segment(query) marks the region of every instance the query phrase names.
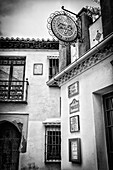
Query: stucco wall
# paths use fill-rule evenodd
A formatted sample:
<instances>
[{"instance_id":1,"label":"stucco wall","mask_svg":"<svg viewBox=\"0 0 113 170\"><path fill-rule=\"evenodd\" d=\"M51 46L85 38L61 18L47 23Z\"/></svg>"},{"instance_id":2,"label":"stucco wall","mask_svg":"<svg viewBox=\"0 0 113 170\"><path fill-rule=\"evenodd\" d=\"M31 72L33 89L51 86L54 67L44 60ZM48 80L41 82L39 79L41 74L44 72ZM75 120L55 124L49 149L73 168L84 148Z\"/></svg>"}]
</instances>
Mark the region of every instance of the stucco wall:
<instances>
[{"instance_id":1,"label":"stucco wall","mask_svg":"<svg viewBox=\"0 0 113 170\"><path fill-rule=\"evenodd\" d=\"M98 90L106 88L111 85L112 85L113 81L113 70L112 66L110 62L112 59L113 55L91 68L80 75L76 77L69 81L61 87L61 118L62 143L61 148L62 146L62 162L61 166L62 170L71 170L75 169L80 170L99 170L107 170L106 148L106 144L105 139L103 115L102 104L102 100L100 100L99 104L98 99L94 99L94 95L93 93L98 91ZM69 147L68 140L72 138L81 138L81 158L82 160L80 165L75 163L69 162ZM78 132L70 133L70 125L69 118L74 115L79 115L80 119L80 131ZM72 84L77 81L79 81L79 94L70 98L68 98L68 86ZM80 106L80 111L72 114L69 114L69 106L72 101L74 98L78 100L79 100ZM98 156L101 156L104 155L103 160L101 157L99 163ZM98 124L99 119L97 119L103 116L100 120L102 125ZM95 108L97 105L98 102L98 106L99 107ZM98 151L96 150L99 150L99 154L97 153ZM101 142L102 144L103 147L101 147ZM101 95L100 93L100 99L101 97L102 93ZM99 134L101 134L100 138Z\"/></svg>"},{"instance_id":2,"label":"stucco wall","mask_svg":"<svg viewBox=\"0 0 113 170\"><path fill-rule=\"evenodd\" d=\"M35 162L35 167L38 168L43 169L47 169L51 168L51 166L55 169L60 169L60 165L45 165L44 161L45 143L45 128L42 122L48 118L51 118L60 117L60 110L59 106L60 102L60 93L59 88L51 88L46 85L46 81L48 81L49 73L49 61L46 57L50 55L57 56L59 55L57 50L14 50L9 50L0 53L1 56L26 56L25 78L28 78L29 83L28 90L28 102L27 104L17 103L19 104L13 103L4 103L0 104L0 113L4 114L8 113L10 118L10 114L17 113L19 114L26 113L29 115L27 141L27 149L26 153L20 153L20 163L19 168L26 167L32 166ZM36 63L42 63L43 65L43 75L33 75L33 65Z\"/></svg>"}]
</instances>

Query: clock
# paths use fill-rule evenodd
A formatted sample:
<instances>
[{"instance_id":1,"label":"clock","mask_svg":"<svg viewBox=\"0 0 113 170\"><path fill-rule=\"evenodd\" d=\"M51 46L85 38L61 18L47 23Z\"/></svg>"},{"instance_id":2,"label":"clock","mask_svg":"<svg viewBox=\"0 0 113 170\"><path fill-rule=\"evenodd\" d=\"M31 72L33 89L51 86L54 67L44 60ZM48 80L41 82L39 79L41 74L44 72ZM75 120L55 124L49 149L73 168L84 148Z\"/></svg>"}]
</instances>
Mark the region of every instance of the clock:
<instances>
[{"instance_id":1,"label":"clock","mask_svg":"<svg viewBox=\"0 0 113 170\"><path fill-rule=\"evenodd\" d=\"M69 16L65 14L59 14L55 15L52 19L51 24L51 29L53 33L59 40L67 42L71 42L75 40L77 38L78 30L76 22Z\"/></svg>"}]
</instances>

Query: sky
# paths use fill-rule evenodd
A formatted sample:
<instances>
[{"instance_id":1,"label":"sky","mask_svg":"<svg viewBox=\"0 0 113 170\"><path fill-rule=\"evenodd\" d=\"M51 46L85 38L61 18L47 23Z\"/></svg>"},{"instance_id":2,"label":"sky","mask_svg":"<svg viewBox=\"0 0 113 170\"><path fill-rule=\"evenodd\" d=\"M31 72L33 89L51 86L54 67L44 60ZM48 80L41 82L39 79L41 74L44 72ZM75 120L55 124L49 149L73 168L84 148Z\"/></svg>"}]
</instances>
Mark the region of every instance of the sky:
<instances>
[{"instance_id":1,"label":"sky","mask_svg":"<svg viewBox=\"0 0 113 170\"><path fill-rule=\"evenodd\" d=\"M64 6L64 8L77 14L82 8L82 7L91 6L97 7L98 5L97 3L92 0L0 0L0 36L3 37L12 37L17 38L15 37L24 38L31 38L38 39L36 38L43 39L41 38L48 39L52 39L51 35L48 33L47 24L47 19L49 18L50 14L55 12L56 11L60 11L62 10L61 7Z\"/></svg>"}]
</instances>

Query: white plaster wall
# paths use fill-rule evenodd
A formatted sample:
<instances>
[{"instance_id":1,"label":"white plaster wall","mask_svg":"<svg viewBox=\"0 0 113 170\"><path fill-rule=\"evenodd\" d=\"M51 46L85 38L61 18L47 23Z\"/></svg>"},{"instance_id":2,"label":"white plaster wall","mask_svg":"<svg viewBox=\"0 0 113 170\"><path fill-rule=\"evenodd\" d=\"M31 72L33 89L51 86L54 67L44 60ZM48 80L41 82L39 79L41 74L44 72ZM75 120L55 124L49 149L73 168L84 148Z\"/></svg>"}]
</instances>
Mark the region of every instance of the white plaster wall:
<instances>
[{"instance_id":1,"label":"white plaster wall","mask_svg":"<svg viewBox=\"0 0 113 170\"><path fill-rule=\"evenodd\" d=\"M29 121L28 135L27 146L27 152L23 154L21 153L20 161L23 167L25 167L27 165L31 163L35 163L35 166L38 167L42 167L46 166L44 164L44 153L45 147L44 149L45 135L45 130L44 126L43 126L41 121Z\"/></svg>"},{"instance_id":2,"label":"white plaster wall","mask_svg":"<svg viewBox=\"0 0 113 170\"><path fill-rule=\"evenodd\" d=\"M62 152L61 151L62 158L62 162L61 166L62 170L75 170L73 169L82 170L98 170L97 153L95 131L94 111L93 98L93 92L104 88L108 86L113 84L113 68L110 63L111 59L112 61L113 55L91 68L80 75L74 78L65 84L61 87L61 99L62 103L61 108L61 119L62 145L61 144ZM70 138L81 138L81 151L82 161L80 165L78 165L74 163L69 162L69 146L68 139L72 139ZM80 117L80 132L78 132L70 133L70 127L69 118L74 115L79 115ZM79 94L70 98L68 98L68 86L75 82L79 80ZM69 111L69 105L72 101L75 97L80 103L80 111L72 114L70 116ZM101 137L99 142L104 144L103 145L103 153L106 154L105 142L105 138ZM104 163L103 168L105 167L106 169L107 160L104 160ZM98 124L96 124L96 129L100 130ZM105 169L99 169L102 170L107 170Z\"/></svg>"},{"instance_id":3,"label":"white plaster wall","mask_svg":"<svg viewBox=\"0 0 113 170\"><path fill-rule=\"evenodd\" d=\"M47 80L48 82L49 65L48 61L47 56L52 55L58 55L58 53L57 51L51 52L53 51L14 51L16 52L10 51L6 51L8 52L2 52L0 53L1 55L22 56L26 56L26 64L25 77L28 78L29 83L28 92L28 104L26 105L21 105L21 108L19 104L16 104L2 104L0 108L2 113L3 111L4 113L4 105L5 105L5 111L8 112L14 112L16 109L16 112L26 112L30 113L29 118L33 120L40 120L42 121L46 119L46 117L58 117L59 111L59 89L55 88L49 88L46 84ZM33 75L33 64L35 64L36 63L43 63L43 75Z\"/></svg>"},{"instance_id":4,"label":"white plaster wall","mask_svg":"<svg viewBox=\"0 0 113 170\"><path fill-rule=\"evenodd\" d=\"M4 103L0 104L0 113L28 113L29 115L28 130L27 151L26 153L21 153L20 156L20 168L21 170L21 167L29 166L27 165L34 162L36 166L41 168L44 169L48 169L45 164L44 162L45 142L45 128L42 122L48 118L51 118L60 117L60 107L59 109L60 101L60 93L59 88L51 88L46 85L47 80L48 82L49 72L49 62L47 58L50 55L57 56L59 55L57 50L7 50L9 51L4 51L0 53L1 56L26 56L26 62L25 77L28 78L29 83L28 90L28 104ZM42 63L43 65L43 75L33 75L33 65L36 63ZM56 166L55 166L53 167L58 169L60 168Z\"/></svg>"}]
</instances>

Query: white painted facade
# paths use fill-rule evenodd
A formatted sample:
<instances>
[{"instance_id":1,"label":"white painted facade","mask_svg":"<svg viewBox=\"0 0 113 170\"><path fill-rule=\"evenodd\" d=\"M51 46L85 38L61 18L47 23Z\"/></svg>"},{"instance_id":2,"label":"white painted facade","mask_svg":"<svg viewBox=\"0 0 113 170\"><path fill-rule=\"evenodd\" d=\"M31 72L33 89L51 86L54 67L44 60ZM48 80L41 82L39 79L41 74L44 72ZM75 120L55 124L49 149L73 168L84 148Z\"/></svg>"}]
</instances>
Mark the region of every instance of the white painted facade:
<instances>
[{"instance_id":1,"label":"white painted facade","mask_svg":"<svg viewBox=\"0 0 113 170\"><path fill-rule=\"evenodd\" d=\"M82 57L74 61L62 71L54 77L61 89L61 135L62 133L61 154L62 158L61 165L61 170L75 170L73 169L82 170L109 170L108 163L107 147L105 129L105 121L103 101L103 95L113 92L113 65L111 64L111 60L113 63L113 47L112 49L113 33L106 38L94 44L94 40L90 44L92 48L87 51ZM69 152L69 139L75 139L80 137L81 143L81 159L80 163L69 161L70 157ZM74 116L79 115L80 126L80 130L76 132L70 132L70 117ZM98 25L100 22L100 18L89 28L90 34L90 40L93 40L97 33L96 30L100 28L102 24ZM69 92L69 86L79 81L79 93L71 97L68 96ZM79 102L79 111L70 114L70 105L74 98ZM48 86L49 85L55 84L53 79L48 82Z\"/></svg>"},{"instance_id":2,"label":"white painted facade","mask_svg":"<svg viewBox=\"0 0 113 170\"><path fill-rule=\"evenodd\" d=\"M103 48L108 45L109 45L111 40L113 40L113 35L112 35L106 39L100 40L102 41L95 45L93 40L97 33L97 29L97 25L101 22L98 19L89 29L90 33L91 49L87 52L80 58L79 57L78 52L73 46L71 56L71 64L68 66L53 78L48 81L49 73L49 61L48 56L59 56L59 50L21 50L18 49L14 50L1 50L0 56L26 56L25 78L28 78L29 85L28 88L28 104L17 103L0 103L0 111L1 115L0 120L5 120L12 121L16 120L18 122L20 121L24 124L23 129L23 135L25 132L27 143L27 148L25 153L20 153L19 166L19 170L22 170L22 168L29 168L29 165L35 164L35 169L46 170L75 170L73 169L82 170L109 170L108 166L107 149L105 131L104 109L103 106L103 95L113 92L113 65L111 64L111 60L113 63L113 49L112 45L105 49ZM54 122L59 122L59 117L61 120L61 165L56 163L52 163L45 164L45 124L54 120ZM79 163L69 161L69 139L80 138L81 142L81 162ZM77 132L70 132L70 117L74 116L79 115L80 126L80 130ZM71 97L68 96L68 90L69 86L76 82L79 82L79 93ZM43 75L33 75L33 65L37 63L43 64ZM70 105L74 98L79 102L79 111L70 114ZM59 87L52 86L57 82ZM98 30L102 26L98 25ZM61 98L61 105L60 102L60 96ZM95 32L92 30L96 30Z\"/></svg>"},{"instance_id":3,"label":"white painted facade","mask_svg":"<svg viewBox=\"0 0 113 170\"><path fill-rule=\"evenodd\" d=\"M64 170L71 170L75 169L80 170L98 170L98 166L100 166L100 170L108 170L107 154L105 132L104 115L102 97L103 94L113 91L113 78L112 80L113 74L113 67L110 62L113 58L113 55L111 56L100 63L91 68L80 75L72 79L63 85L61 87L61 101L62 105L61 110L61 114L62 148L62 158L61 169ZM81 163L80 165L75 163L69 162L69 139L73 139L71 138L80 138L81 140ZM70 130L70 117L71 117L75 115L79 115L80 121L80 131L78 132L71 133ZM79 83L79 94L70 98L68 98L68 86L76 82L77 80ZM78 112L70 114L69 109L70 104L73 100L74 99L79 100L80 104L80 109ZM98 155L99 153L99 157L98 159Z\"/></svg>"},{"instance_id":4,"label":"white painted facade","mask_svg":"<svg viewBox=\"0 0 113 170\"><path fill-rule=\"evenodd\" d=\"M29 85L28 88L28 97L27 104L19 103L0 103L0 121L6 120L11 122L15 120L21 121L23 124L26 123L25 125L23 125L24 129L23 130L26 135L27 145L26 152L24 153L20 153L19 165L19 169L25 168L29 168L30 164L32 165L35 164L35 168L46 169L51 168L56 169L60 169L60 165L49 164L45 164L45 127L43 123L47 118L59 118L60 116L60 106L59 108L60 100L60 93L59 88L51 88L46 85L46 82L49 78L49 61L48 56L57 56L59 55L58 50L44 49L40 49L38 50L34 49L28 50L30 49L15 49L16 50L12 49L8 50L1 50L0 52L0 56L25 56L26 58L25 75L25 79L28 78ZM39 63L43 64L43 74L41 75L34 75L33 72L33 67L35 63ZM27 122L25 122L24 118L27 114Z\"/></svg>"}]
</instances>

